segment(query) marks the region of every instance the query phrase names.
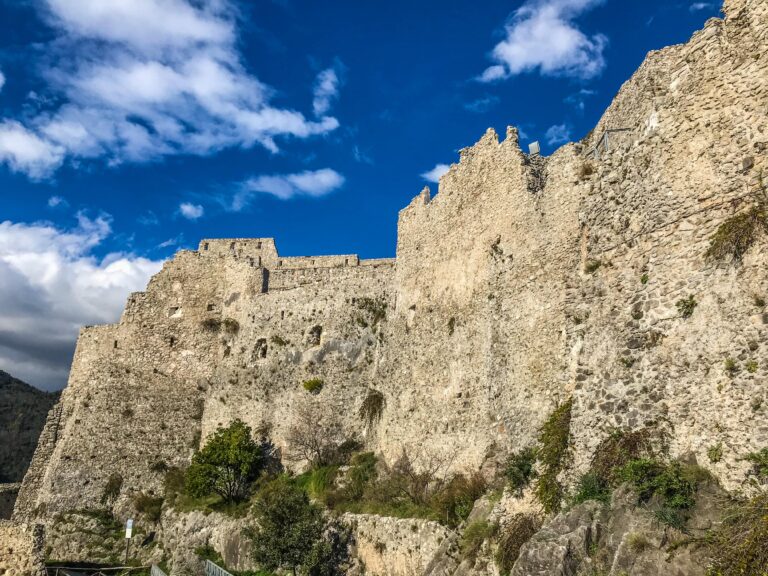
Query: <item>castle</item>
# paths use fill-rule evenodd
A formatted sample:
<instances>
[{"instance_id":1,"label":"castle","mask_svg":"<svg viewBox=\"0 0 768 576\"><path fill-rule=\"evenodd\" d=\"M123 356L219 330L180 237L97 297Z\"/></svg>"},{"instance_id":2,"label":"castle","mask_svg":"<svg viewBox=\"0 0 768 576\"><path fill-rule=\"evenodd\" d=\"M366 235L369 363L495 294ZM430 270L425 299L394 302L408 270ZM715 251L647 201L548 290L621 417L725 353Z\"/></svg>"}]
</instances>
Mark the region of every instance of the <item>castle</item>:
<instances>
[{"instance_id":1,"label":"castle","mask_svg":"<svg viewBox=\"0 0 768 576\"><path fill-rule=\"evenodd\" d=\"M108 476L119 472L124 484L113 509L118 516L127 515L134 491L162 493L163 468L187 465L195 449L218 426L238 417L254 428L268 428L275 445L284 448L292 413L310 403L391 462L404 453L443 456L461 471L493 466L496 455L530 445L545 417L561 402L573 398L571 479L586 468L598 443L616 427L663 426L669 433L671 455L697 458L729 490L743 489L748 467L741 455L767 446L768 312L758 302L768 295L768 244L762 236L739 263L707 259L711 238L727 219L749 208L756 194L766 193L762 174L768 169L768 4L763 0L726 0L723 20L713 19L687 43L651 53L584 141L565 146L546 159L522 153L515 128L502 139L491 129L441 178L438 194L423 190L399 215L396 259L363 260L355 256L280 257L273 239L203 239L197 251L179 251L151 281L145 292L131 295L119 324L87 327L81 331L68 385L50 416L15 506L15 523L50 525L56 515L97 505ZM193 537L191 524L171 513L163 520L164 544L175 555L170 543ZM373 389L386 399L380 420L372 428L359 418L358 407ZM321 394L310 395L301 384L316 377L325 382ZM716 443L724 447L722 458L710 463L706 451ZM54 537L54 556L74 553ZM680 313L680 301L689 301L692 314Z\"/></svg>"}]
</instances>

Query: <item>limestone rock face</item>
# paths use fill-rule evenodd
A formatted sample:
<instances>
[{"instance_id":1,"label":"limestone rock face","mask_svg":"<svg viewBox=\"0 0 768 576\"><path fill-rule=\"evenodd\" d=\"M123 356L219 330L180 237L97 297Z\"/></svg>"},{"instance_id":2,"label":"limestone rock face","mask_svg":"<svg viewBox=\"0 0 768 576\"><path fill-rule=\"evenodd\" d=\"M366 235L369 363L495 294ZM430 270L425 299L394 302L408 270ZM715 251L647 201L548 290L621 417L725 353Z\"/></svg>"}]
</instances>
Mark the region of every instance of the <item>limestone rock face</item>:
<instances>
[{"instance_id":1,"label":"limestone rock face","mask_svg":"<svg viewBox=\"0 0 768 576\"><path fill-rule=\"evenodd\" d=\"M0 483L10 483L21 482L31 461L48 413L58 398L58 394L42 392L0 370Z\"/></svg>"},{"instance_id":2,"label":"limestone rock face","mask_svg":"<svg viewBox=\"0 0 768 576\"><path fill-rule=\"evenodd\" d=\"M572 466L563 479L567 484L586 469L598 444L616 427L661 426L669 435L671 456L694 455L728 490L742 487L749 468L742 455L768 446L768 309L768 242L762 233L739 262L706 258L712 236L726 220L749 209L766 190L768 127L768 3L763 0L727 0L724 20L713 19L687 43L650 53L585 141L565 146L547 158L523 154L514 128L501 140L491 129L442 177L437 195L423 190L399 215L396 260L361 260L354 255L294 258L280 256L272 239L203 240L197 251L181 251L153 278L145 292L131 295L119 324L82 329L68 386L48 420L14 511L19 520L48 522L56 513L97 506L109 476L119 473L124 483L113 508L121 518L128 515L136 492L161 494L164 468L187 465L194 450L217 426L237 418L269 432L289 467L302 467L287 438L296 411L308 405L391 462L406 451L417 464L441 457L463 471L489 470L508 452L531 444L541 423L558 403L572 397ZM594 537L597 510L580 509L581 516L562 518L542 533L539 553L530 548L531 562L555 562L563 574ZM358 409L372 389L385 397L380 419L362 420ZM311 395L301 383L319 377L323 390ZM706 450L722 445L722 459L710 463Z\"/></svg>"}]
</instances>

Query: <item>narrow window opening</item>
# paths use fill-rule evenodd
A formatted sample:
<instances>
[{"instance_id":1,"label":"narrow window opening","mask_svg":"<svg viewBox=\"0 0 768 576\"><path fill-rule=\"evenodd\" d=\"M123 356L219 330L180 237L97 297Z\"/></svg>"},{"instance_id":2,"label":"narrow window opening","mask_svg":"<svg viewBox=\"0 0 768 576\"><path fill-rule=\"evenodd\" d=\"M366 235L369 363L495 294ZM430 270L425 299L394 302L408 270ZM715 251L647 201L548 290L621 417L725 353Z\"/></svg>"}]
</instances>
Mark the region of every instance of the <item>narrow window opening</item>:
<instances>
[{"instance_id":1,"label":"narrow window opening","mask_svg":"<svg viewBox=\"0 0 768 576\"><path fill-rule=\"evenodd\" d=\"M209 249L209 243L207 242L205 242L203 246L203 250L206 251L210 250Z\"/></svg>"},{"instance_id":2,"label":"narrow window opening","mask_svg":"<svg viewBox=\"0 0 768 576\"><path fill-rule=\"evenodd\" d=\"M215 305L210 303L207 306L207 311L214 311L215 307Z\"/></svg>"},{"instance_id":3,"label":"narrow window opening","mask_svg":"<svg viewBox=\"0 0 768 576\"><path fill-rule=\"evenodd\" d=\"M114 349L117 349L118 347L118 342L119 341L115 340L113 345Z\"/></svg>"}]
</instances>

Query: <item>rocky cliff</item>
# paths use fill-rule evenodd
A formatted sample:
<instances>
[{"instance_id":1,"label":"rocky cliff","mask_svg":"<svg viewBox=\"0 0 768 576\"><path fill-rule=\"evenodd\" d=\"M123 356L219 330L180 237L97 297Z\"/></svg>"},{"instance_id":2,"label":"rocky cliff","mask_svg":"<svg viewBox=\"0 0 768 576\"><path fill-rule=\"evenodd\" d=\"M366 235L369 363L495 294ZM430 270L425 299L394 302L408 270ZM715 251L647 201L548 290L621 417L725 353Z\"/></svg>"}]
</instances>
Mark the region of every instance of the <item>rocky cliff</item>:
<instances>
[{"instance_id":1,"label":"rocky cliff","mask_svg":"<svg viewBox=\"0 0 768 576\"><path fill-rule=\"evenodd\" d=\"M58 399L58 394L42 392L0 370L0 483L16 483L22 480L32 459L33 454L48 413Z\"/></svg>"},{"instance_id":2,"label":"rocky cliff","mask_svg":"<svg viewBox=\"0 0 768 576\"><path fill-rule=\"evenodd\" d=\"M502 140L490 129L443 177L435 197L426 189L399 213L397 259L366 261L353 256L290 258L280 256L272 239L203 240L196 251L180 251L142 292L131 296L119 324L82 329L68 385L46 425L15 509L17 520L49 522L55 514L97 506L110 476L118 473L124 482L112 509L121 517L129 514L133 493L162 491L162 470L187 464L196 448L218 425L236 418L269 433L289 466L301 467L288 442L291 419L308 405L322 418L337 418L344 430L392 463L405 451L417 461L443 457L455 470L492 472L508 453L532 445L542 424L555 407L570 400L570 463L558 478L568 488L589 466L599 445L617 429L657 428L665 433L670 457L697 461L726 489L753 491L744 455L768 446L765 414L768 335L768 240L759 229L726 257L713 257L712 242L765 203L768 136L768 6L765 0L727 0L724 20L713 19L687 43L652 53L621 90L590 136L543 159L522 153L514 128ZM620 501L609 519L588 508L580 509L587 520L562 519L538 540L563 538L557 546L570 551L567 534L576 529L583 547L588 530L625 523ZM371 423L359 418L359 408L373 389L384 396L381 417ZM391 552L401 565L428 566L430 559ZM560 566L535 568L539 574L576 573ZM322 379L322 392L310 395L302 383ZM375 524L366 518L357 523L371 533ZM514 574L536 571L522 566Z\"/></svg>"}]
</instances>

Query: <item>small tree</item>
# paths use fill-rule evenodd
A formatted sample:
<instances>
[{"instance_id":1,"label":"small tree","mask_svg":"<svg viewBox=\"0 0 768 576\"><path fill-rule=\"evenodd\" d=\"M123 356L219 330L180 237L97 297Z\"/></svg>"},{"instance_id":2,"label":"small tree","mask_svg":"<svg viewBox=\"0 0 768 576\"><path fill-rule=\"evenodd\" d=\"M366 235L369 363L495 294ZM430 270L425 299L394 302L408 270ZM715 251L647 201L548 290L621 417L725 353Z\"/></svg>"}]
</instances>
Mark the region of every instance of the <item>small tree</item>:
<instances>
[{"instance_id":1,"label":"small tree","mask_svg":"<svg viewBox=\"0 0 768 576\"><path fill-rule=\"evenodd\" d=\"M253 508L257 527L247 532L252 542L254 560L267 570L290 569L295 575L300 567L303 571L317 563L317 557L322 541L325 528L325 524L321 510L315 505L311 503L306 493L285 476L281 476L268 484L260 491Z\"/></svg>"},{"instance_id":2,"label":"small tree","mask_svg":"<svg viewBox=\"0 0 768 576\"><path fill-rule=\"evenodd\" d=\"M308 461L312 467L317 467L343 463L350 449L355 447L356 439L346 437L342 426L336 414L332 412L323 413L316 404L307 403L302 405L296 410L292 424L287 435L290 456L294 459Z\"/></svg>"},{"instance_id":3,"label":"small tree","mask_svg":"<svg viewBox=\"0 0 768 576\"><path fill-rule=\"evenodd\" d=\"M263 448L251 438L251 428L238 419L225 428L219 427L203 448L194 456L186 475L186 487L192 496L201 497L215 492L226 502L239 501L246 497L249 485L258 475L264 462Z\"/></svg>"}]
</instances>

